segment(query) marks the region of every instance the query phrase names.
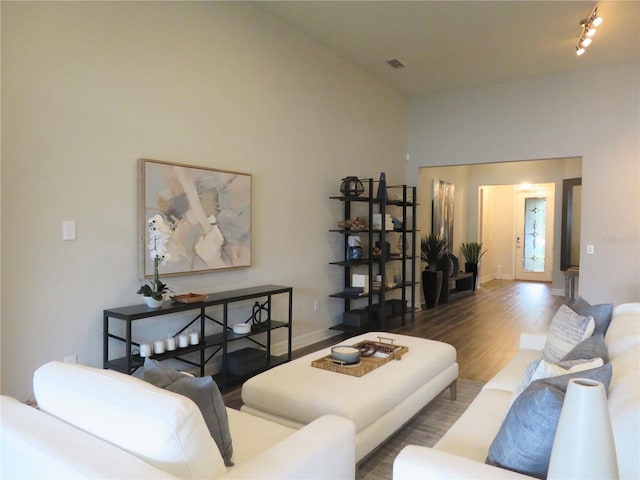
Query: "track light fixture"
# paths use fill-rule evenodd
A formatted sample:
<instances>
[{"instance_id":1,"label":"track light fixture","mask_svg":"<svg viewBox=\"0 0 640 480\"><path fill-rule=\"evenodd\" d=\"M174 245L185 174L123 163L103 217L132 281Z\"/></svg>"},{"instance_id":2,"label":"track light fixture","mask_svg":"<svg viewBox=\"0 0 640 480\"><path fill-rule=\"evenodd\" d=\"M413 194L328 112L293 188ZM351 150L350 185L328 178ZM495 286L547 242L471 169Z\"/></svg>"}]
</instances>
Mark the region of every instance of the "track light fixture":
<instances>
[{"instance_id":1,"label":"track light fixture","mask_svg":"<svg viewBox=\"0 0 640 480\"><path fill-rule=\"evenodd\" d=\"M592 37L597 33L597 28L602 22L602 18L598 14L597 4L593 9L590 16L580 22L581 28L581 32L576 49L576 54L579 56L585 53L587 47L592 43Z\"/></svg>"}]
</instances>

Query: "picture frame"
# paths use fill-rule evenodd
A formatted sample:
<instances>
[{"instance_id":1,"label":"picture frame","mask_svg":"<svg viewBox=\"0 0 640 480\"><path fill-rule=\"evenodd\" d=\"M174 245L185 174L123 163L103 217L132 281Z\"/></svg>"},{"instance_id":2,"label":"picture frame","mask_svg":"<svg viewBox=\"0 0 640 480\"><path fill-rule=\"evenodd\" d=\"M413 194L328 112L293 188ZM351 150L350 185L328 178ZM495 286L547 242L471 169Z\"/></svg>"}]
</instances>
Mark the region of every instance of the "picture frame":
<instances>
[{"instance_id":1,"label":"picture frame","mask_svg":"<svg viewBox=\"0 0 640 480\"><path fill-rule=\"evenodd\" d=\"M433 179L432 218L432 233L439 236L439 238L446 241L448 251L453 253L453 238L454 216L454 184L440 180Z\"/></svg>"},{"instance_id":2,"label":"picture frame","mask_svg":"<svg viewBox=\"0 0 640 480\"><path fill-rule=\"evenodd\" d=\"M153 275L154 261L150 254L148 224L149 219L159 214L172 230L166 246L169 257L165 264L159 265L159 275L174 276L251 267L251 193L252 175L247 173L141 158L138 160L139 178L139 269L141 278L149 278Z\"/></svg>"}]
</instances>

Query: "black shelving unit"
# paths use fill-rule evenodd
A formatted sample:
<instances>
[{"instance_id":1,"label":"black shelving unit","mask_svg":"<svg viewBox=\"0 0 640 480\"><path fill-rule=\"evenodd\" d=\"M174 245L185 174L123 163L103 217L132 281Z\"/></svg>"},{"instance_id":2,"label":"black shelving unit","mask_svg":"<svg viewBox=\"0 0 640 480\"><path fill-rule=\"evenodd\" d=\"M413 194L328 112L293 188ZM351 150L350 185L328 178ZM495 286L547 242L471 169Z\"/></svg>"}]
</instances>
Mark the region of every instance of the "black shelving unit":
<instances>
[{"instance_id":1,"label":"black shelving unit","mask_svg":"<svg viewBox=\"0 0 640 480\"><path fill-rule=\"evenodd\" d=\"M338 228L329 230L344 236L344 257L329 264L344 268L344 283L342 291L331 294L330 297L343 299L345 312L352 312L354 302L359 299L367 299L365 325L354 326L343 324L334 325L333 329L355 334L377 329L385 330L387 326L387 293L400 290L401 312L395 315L399 317L402 325L415 320L416 268L416 188L405 185L386 185L386 195L378 196L379 181L371 179L360 179L364 186L364 192L360 195L331 196L330 199L342 202L344 206L343 220L351 219L354 215L366 219L367 227L363 229ZM350 260L347 255L349 235L366 236L367 244L363 251L363 257L356 260ZM358 295L345 292L350 285L352 274L357 272L366 273L369 280L367 293ZM399 235L401 244L400 253L392 253L387 257L383 254L379 256L373 256L373 248L377 240L382 246L390 239L396 240ZM400 282L392 287L387 286L387 268L394 264L400 272ZM386 214L403 218L401 227L387 228ZM381 225L379 229L373 229L373 214L381 214ZM382 275L381 286L374 289L375 275Z\"/></svg>"},{"instance_id":2,"label":"black shelving unit","mask_svg":"<svg viewBox=\"0 0 640 480\"><path fill-rule=\"evenodd\" d=\"M137 320L185 312L195 312L196 316L185 324L175 335L185 331L194 325L200 332L200 343L160 354L153 354L150 358L161 360L176 358L181 361L199 368L200 376L204 375L205 365L218 354L222 355L222 371L214 376L223 391L230 384L247 378L260 372L291 360L292 332L292 287L276 285L264 285L222 292L210 293L205 301L190 303L166 303L159 308L150 308L142 304L103 310L103 368L130 374L144 364L144 358L133 352L134 347L139 347L139 342L134 341L133 324ZM245 338L265 352L264 359L246 375L233 375L227 370L228 350L229 343ZM266 314L266 318L262 323L252 324L250 334L235 334L228 322L229 304L262 298L262 303L258 302ZM288 347L286 355L277 356L271 355L271 331L282 328L288 329ZM272 319L272 296L284 294L288 296L288 317L285 322ZM125 353L124 357L110 358L110 340L125 343ZM110 327L113 319L125 321L125 336L120 336L111 332ZM207 313L206 308L214 306L222 306L222 318L219 320ZM207 321L212 322L220 327L220 332L205 336L205 326ZM252 337L265 333L268 339L263 343ZM199 357L197 361L184 356L195 353Z\"/></svg>"}]
</instances>

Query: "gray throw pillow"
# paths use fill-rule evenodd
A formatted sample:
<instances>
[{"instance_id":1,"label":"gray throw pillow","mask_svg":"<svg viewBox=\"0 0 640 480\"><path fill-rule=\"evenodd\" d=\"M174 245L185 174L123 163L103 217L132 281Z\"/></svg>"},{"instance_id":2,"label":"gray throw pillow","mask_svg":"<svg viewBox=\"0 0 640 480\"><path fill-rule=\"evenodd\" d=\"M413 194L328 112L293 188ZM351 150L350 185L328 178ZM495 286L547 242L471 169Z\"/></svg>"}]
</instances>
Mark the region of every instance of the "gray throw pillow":
<instances>
[{"instance_id":1,"label":"gray throw pillow","mask_svg":"<svg viewBox=\"0 0 640 480\"><path fill-rule=\"evenodd\" d=\"M563 402L569 380L573 378L587 378L601 382L608 391L612 373L611 363L598 368L577 373L533 381L529 386L514 402L490 447L486 463L520 473L540 478L545 478L548 470L552 447Z\"/></svg>"},{"instance_id":2,"label":"gray throw pillow","mask_svg":"<svg viewBox=\"0 0 640 480\"><path fill-rule=\"evenodd\" d=\"M144 380L154 385L172 392L183 395L192 400L199 408L212 437L217 445L226 466L233 466L232 458L233 449L226 407L216 383L211 376L201 377L191 377L161 364L154 360L147 358L144 365Z\"/></svg>"},{"instance_id":3,"label":"gray throw pillow","mask_svg":"<svg viewBox=\"0 0 640 480\"><path fill-rule=\"evenodd\" d=\"M592 335L595 327L595 320L590 316L585 317L576 313L567 306L563 304L559 308L551 321L547 334L546 341L542 353L545 360L553 362L557 362L581 342Z\"/></svg>"},{"instance_id":4,"label":"gray throw pillow","mask_svg":"<svg viewBox=\"0 0 640 480\"><path fill-rule=\"evenodd\" d=\"M605 334L608 328L612 318L613 309L614 307L612 303L595 305L591 305L581 297L578 297L574 303L569 307L581 316L592 316L595 321L595 325L594 334Z\"/></svg>"},{"instance_id":5,"label":"gray throw pillow","mask_svg":"<svg viewBox=\"0 0 640 480\"><path fill-rule=\"evenodd\" d=\"M594 334L593 336L586 339L577 345L560 360L563 362L584 359L590 359L599 357L603 359L604 363L608 363L608 352L605 343L603 334Z\"/></svg>"}]
</instances>

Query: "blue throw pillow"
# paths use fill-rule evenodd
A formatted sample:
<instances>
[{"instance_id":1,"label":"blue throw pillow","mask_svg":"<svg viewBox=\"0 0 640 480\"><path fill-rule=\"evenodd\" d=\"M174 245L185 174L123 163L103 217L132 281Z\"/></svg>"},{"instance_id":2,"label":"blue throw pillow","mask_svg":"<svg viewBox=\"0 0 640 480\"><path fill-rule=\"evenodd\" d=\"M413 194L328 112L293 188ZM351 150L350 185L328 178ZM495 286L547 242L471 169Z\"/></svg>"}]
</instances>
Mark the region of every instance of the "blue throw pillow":
<instances>
[{"instance_id":1,"label":"blue throw pillow","mask_svg":"<svg viewBox=\"0 0 640 480\"><path fill-rule=\"evenodd\" d=\"M593 334L605 334L608 328L612 318L613 309L614 307L612 303L595 305L591 305L581 297L578 297L574 303L569 307L581 316L592 316L595 321L595 328Z\"/></svg>"},{"instance_id":2,"label":"blue throw pillow","mask_svg":"<svg viewBox=\"0 0 640 480\"><path fill-rule=\"evenodd\" d=\"M569 380L573 378L587 378L601 382L608 391L612 373L611 363L598 368L567 375L536 380L515 400L490 447L486 463L538 478L545 478L548 470L552 447L563 402Z\"/></svg>"},{"instance_id":3,"label":"blue throw pillow","mask_svg":"<svg viewBox=\"0 0 640 480\"><path fill-rule=\"evenodd\" d=\"M594 334L594 335L586 339L577 345L560 360L561 362L584 359L602 358L603 362L606 363L609 361L608 354L603 334Z\"/></svg>"}]
</instances>

